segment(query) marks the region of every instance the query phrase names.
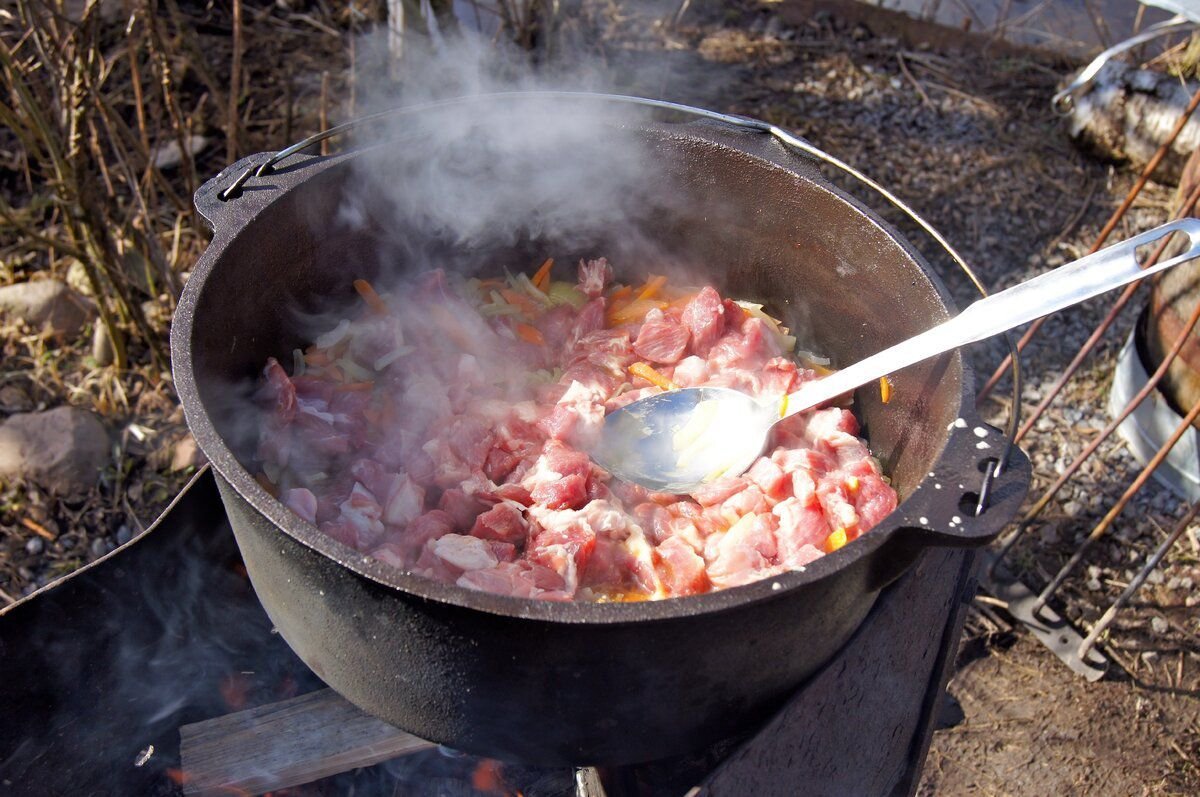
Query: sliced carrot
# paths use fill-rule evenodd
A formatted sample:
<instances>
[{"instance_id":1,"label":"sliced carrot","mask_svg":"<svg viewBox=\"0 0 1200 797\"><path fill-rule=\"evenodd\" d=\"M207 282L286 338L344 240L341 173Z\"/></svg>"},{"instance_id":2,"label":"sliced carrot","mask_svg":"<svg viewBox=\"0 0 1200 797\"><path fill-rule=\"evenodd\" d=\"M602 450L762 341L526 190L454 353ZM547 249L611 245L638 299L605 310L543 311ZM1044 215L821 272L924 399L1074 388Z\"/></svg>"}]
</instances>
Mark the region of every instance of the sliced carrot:
<instances>
[{"instance_id":1,"label":"sliced carrot","mask_svg":"<svg viewBox=\"0 0 1200 797\"><path fill-rule=\"evenodd\" d=\"M651 309L667 309L668 303L649 299L639 299L610 312L607 319L610 325L619 325L641 321Z\"/></svg>"},{"instance_id":2,"label":"sliced carrot","mask_svg":"<svg viewBox=\"0 0 1200 797\"><path fill-rule=\"evenodd\" d=\"M388 308L379 295L374 289L369 282L363 279L356 279L353 283L356 290L374 313L384 315L388 313Z\"/></svg>"},{"instance_id":3,"label":"sliced carrot","mask_svg":"<svg viewBox=\"0 0 1200 797\"><path fill-rule=\"evenodd\" d=\"M515 332L521 339L533 344L541 346L545 346L545 341L543 335L537 328L527 324L521 323L515 324Z\"/></svg>"},{"instance_id":4,"label":"sliced carrot","mask_svg":"<svg viewBox=\"0 0 1200 797\"><path fill-rule=\"evenodd\" d=\"M474 351L477 347L477 343L466 333L459 321L445 305L436 303L430 306L429 312L432 319L445 336L461 350L468 352Z\"/></svg>"},{"instance_id":5,"label":"sliced carrot","mask_svg":"<svg viewBox=\"0 0 1200 797\"><path fill-rule=\"evenodd\" d=\"M554 262L553 258L547 258L537 270L531 279L534 285L541 290L545 291L548 287L550 282L550 273Z\"/></svg>"},{"instance_id":6,"label":"sliced carrot","mask_svg":"<svg viewBox=\"0 0 1200 797\"><path fill-rule=\"evenodd\" d=\"M307 366L316 367L327 365L332 361L328 353L311 347L310 350L304 355L304 359Z\"/></svg>"},{"instance_id":7,"label":"sliced carrot","mask_svg":"<svg viewBox=\"0 0 1200 797\"><path fill-rule=\"evenodd\" d=\"M679 387L660 373L647 363L643 362L636 362L628 367L628 371L632 374L643 379L664 390L673 390Z\"/></svg>"},{"instance_id":8,"label":"sliced carrot","mask_svg":"<svg viewBox=\"0 0 1200 797\"><path fill-rule=\"evenodd\" d=\"M841 548L849 541L847 530L843 528L839 528L832 532L826 540L824 546L827 552L831 553Z\"/></svg>"},{"instance_id":9,"label":"sliced carrot","mask_svg":"<svg viewBox=\"0 0 1200 797\"><path fill-rule=\"evenodd\" d=\"M667 280L665 275L653 275L647 281L637 297L637 301L655 298L665 285Z\"/></svg>"},{"instance_id":10,"label":"sliced carrot","mask_svg":"<svg viewBox=\"0 0 1200 797\"><path fill-rule=\"evenodd\" d=\"M882 403L886 404L889 403L892 396L892 387L890 381L887 376L885 376L880 378L879 384L880 384L881 399Z\"/></svg>"},{"instance_id":11,"label":"sliced carrot","mask_svg":"<svg viewBox=\"0 0 1200 797\"><path fill-rule=\"evenodd\" d=\"M372 381L361 381L359 382L350 382L337 385L335 389L342 392L363 392L373 390L375 383Z\"/></svg>"},{"instance_id":12,"label":"sliced carrot","mask_svg":"<svg viewBox=\"0 0 1200 797\"><path fill-rule=\"evenodd\" d=\"M538 309L536 303L529 297L508 288L502 288L499 292L508 303L518 307L527 316L532 317L538 314Z\"/></svg>"},{"instance_id":13,"label":"sliced carrot","mask_svg":"<svg viewBox=\"0 0 1200 797\"><path fill-rule=\"evenodd\" d=\"M619 285L608 295L608 303L610 308L619 302L623 302L631 296L633 292L632 286L626 285Z\"/></svg>"}]
</instances>

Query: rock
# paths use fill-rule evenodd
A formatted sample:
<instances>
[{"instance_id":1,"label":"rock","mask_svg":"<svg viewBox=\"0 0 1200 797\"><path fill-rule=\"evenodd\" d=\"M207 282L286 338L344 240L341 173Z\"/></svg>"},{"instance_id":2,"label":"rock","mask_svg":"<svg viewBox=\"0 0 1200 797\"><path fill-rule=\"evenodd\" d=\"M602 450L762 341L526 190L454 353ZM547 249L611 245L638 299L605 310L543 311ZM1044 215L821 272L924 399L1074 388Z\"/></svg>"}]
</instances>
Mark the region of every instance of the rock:
<instances>
[{"instance_id":1,"label":"rock","mask_svg":"<svg viewBox=\"0 0 1200 797\"><path fill-rule=\"evenodd\" d=\"M95 313L94 306L90 300L74 291L64 283L57 280L37 280L0 287L0 318L9 321L22 321L36 329L44 329L59 337L72 337L78 334Z\"/></svg>"},{"instance_id":2,"label":"rock","mask_svg":"<svg viewBox=\"0 0 1200 797\"><path fill-rule=\"evenodd\" d=\"M133 538L133 534L128 524L123 524L117 529L116 540L118 545L123 545L129 542Z\"/></svg>"},{"instance_id":3,"label":"rock","mask_svg":"<svg viewBox=\"0 0 1200 797\"><path fill-rule=\"evenodd\" d=\"M1151 619L1151 625L1153 630L1156 634L1163 635L1169 631L1169 625L1166 619L1156 616Z\"/></svg>"},{"instance_id":4,"label":"rock","mask_svg":"<svg viewBox=\"0 0 1200 797\"><path fill-rule=\"evenodd\" d=\"M1161 570L1156 569L1149 573L1146 580L1149 584L1158 585L1164 583L1165 577Z\"/></svg>"},{"instance_id":5,"label":"rock","mask_svg":"<svg viewBox=\"0 0 1200 797\"><path fill-rule=\"evenodd\" d=\"M49 411L14 414L0 426L0 480L25 480L35 483L50 492L67 498L81 496L97 483L100 471L109 459L109 438L105 427L93 413L72 407L61 407Z\"/></svg>"},{"instance_id":6,"label":"rock","mask_svg":"<svg viewBox=\"0 0 1200 797\"><path fill-rule=\"evenodd\" d=\"M172 138L164 144L153 149L151 156L155 166L161 170L171 170L179 167L183 162L183 152L176 138ZM193 157L203 151L209 144L209 140L203 136L193 134L186 139L186 149Z\"/></svg>"},{"instance_id":7,"label":"rock","mask_svg":"<svg viewBox=\"0 0 1200 797\"><path fill-rule=\"evenodd\" d=\"M98 367L105 367L114 363L115 353L113 343L106 326L102 323L98 323L95 327L92 339L91 351L92 357Z\"/></svg>"},{"instance_id":8,"label":"rock","mask_svg":"<svg viewBox=\"0 0 1200 797\"><path fill-rule=\"evenodd\" d=\"M207 460L198 447L193 437L188 433L173 446L170 470L175 471L180 471L190 468L200 468Z\"/></svg>"},{"instance_id":9,"label":"rock","mask_svg":"<svg viewBox=\"0 0 1200 797\"><path fill-rule=\"evenodd\" d=\"M34 536L27 541L24 547L27 554L34 556L40 555L44 549L44 540L39 536Z\"/></svg>"},{"instance_id":10,"label":"rock","mask_svg":"<svg viewBox=\"0 0 1200 797\"><path fill-rule=\"evenodd\" d=\"M89 297L93 295L92 286L87 276L86 269L83 263L76 259L72 259L68 268L65 278L66 284L80 294Z\"/></svg>"},{"instance_id":11,"label":"rock","mask_svg":"<svg viewBox=\"0 0 1200 797\"><path fill-rule=\"evenodd\" d=\"M107 540L101 537L97 537L92 540L89 546L89 554L94 559L99 558L108 553L111 549Z\"/></svg>"},{"instance_id":12,"label":"rock","mask_svg":"<svg viewBox=\"0 0 1200 797\"><path fill-rule=\"evenodd\" d=\"M22 389L13 385L8 385L0 388L0 412L11 414L21 412L26 412L34 408L34 403L27 393Z\"/></svg>"}]
</instances>

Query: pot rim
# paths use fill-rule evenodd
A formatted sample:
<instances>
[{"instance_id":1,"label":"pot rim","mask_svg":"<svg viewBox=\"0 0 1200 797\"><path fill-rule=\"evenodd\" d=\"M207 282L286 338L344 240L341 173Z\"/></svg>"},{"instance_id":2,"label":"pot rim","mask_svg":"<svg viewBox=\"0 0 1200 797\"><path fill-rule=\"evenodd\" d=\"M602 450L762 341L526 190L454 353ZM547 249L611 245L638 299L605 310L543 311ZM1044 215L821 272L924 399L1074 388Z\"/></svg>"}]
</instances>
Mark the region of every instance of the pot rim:
<instances>
[{"instance_id":1,"label":"pot rim","mask_svg":"<svg viewBox=\"0 0 1200 797\"><path fill-rule=\"evenodd\" d=\"M217 226L216 233L194 268L178 304L170 332L174 378L189 427L216 474L250 506L299 543L381 587L418 598L493 615L573 625L607 625L677 620L698 615L717 613L784 596L793 588L829 577L887 544L901 532L921 530L930 523L919 512L928 510L929 478L925 478L886 518L861 537L799 570L789 571L751 583L699 595L626 603L564 602L522 598L472 590L405 572L338 542L292 512L282 502L270 495L235 457L215 427L201 398L192 359L192 342L197 302L221 255L244 230L242 225ZM981 422L974 409L973 369L958 350L946 356L961 369L957 415L959 422L947 429L929 475L940 472L957 437L973 447L981 428L995 444L1003 440L1001 433ZM863 221L879 228L907 251L932 285L947 313L955 309L953 301L937 274L903 236L880 221L864 213ZM227 168L197 191L197 205L212 198L229 176L266 161L260 153ZM266 205L256 203L251 217L306 183L312 175L274 192ZM358 154L360 150L305 162L322 171ZM862 204L830 184L816 186L862 212ZM740 153L775 171L798 172L749 152ZM692 110L709 120L724 115L670 103L659 104L670 108ZM502 99L505 95L486 95L461 101ZM754 128L768 133L771 126L759 121ZM419 105L406 111L417 114L429 108ZM663 129L651 122L645 129ZM564 92L545 92L560 97ZM924 492L926 501L916 500Z\"/></svg>"}]
</instances>

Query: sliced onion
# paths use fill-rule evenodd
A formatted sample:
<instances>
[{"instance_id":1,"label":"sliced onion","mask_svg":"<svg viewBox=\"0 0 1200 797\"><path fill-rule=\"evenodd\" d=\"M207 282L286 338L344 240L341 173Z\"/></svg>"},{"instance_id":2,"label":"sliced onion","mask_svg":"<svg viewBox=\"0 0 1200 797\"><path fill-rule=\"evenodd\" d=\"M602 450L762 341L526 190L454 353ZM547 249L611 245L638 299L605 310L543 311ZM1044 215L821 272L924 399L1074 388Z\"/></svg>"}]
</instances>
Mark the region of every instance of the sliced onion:
<instances>
[{"instance_id":1,"label":"sliced onion","mask_svg":"<svg viewBox=\"0 0 1200 797\"><path fill-rule=\"evenodd\" d=\"M381 371L403 356L413 351L413 348L408 346L398 346L390 352L376 359L373 365L374 371Z\"/></svg>"},{"instance_id":2,"label":"sliced onion","mask_svg":"<svg viewBox=\"0 0 1200 797\"><path fill-rule=\"evenodd\" d=\"M350 331L351 327L351 322L346 319L342 319L334 329L319 336L315 339L314 344L318 349L327 349L336 345L346 338Z\"/></svg>"}]
</instances>

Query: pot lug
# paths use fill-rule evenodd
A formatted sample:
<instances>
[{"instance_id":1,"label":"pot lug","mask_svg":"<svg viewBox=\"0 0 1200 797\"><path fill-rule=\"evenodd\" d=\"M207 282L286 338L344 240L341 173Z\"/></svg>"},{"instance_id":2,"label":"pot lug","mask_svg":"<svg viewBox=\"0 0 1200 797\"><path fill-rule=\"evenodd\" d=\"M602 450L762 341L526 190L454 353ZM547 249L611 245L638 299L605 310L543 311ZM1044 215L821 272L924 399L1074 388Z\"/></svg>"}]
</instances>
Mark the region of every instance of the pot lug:
<instances>
[{"instance_id":1,"label":"pot lug","mask_svg":"<svg viewBox=\"0 0 1200 797\"><path fill-rule=\"evenodd\" d=\"M1031 465L1026 455L1016 446L1011 447L1006 465L990 484L986 506L980 514L974 514L986 475L1005 450L1007 439L1003 432L972 416L958 419L954 423L942 457L917 490L905 503L898 524L901 528L898 536L910 538L921 545L964 547L981 546L993 540L1020 508L1027 492L1031 476Z\"/></svg>"}]
</instances>

